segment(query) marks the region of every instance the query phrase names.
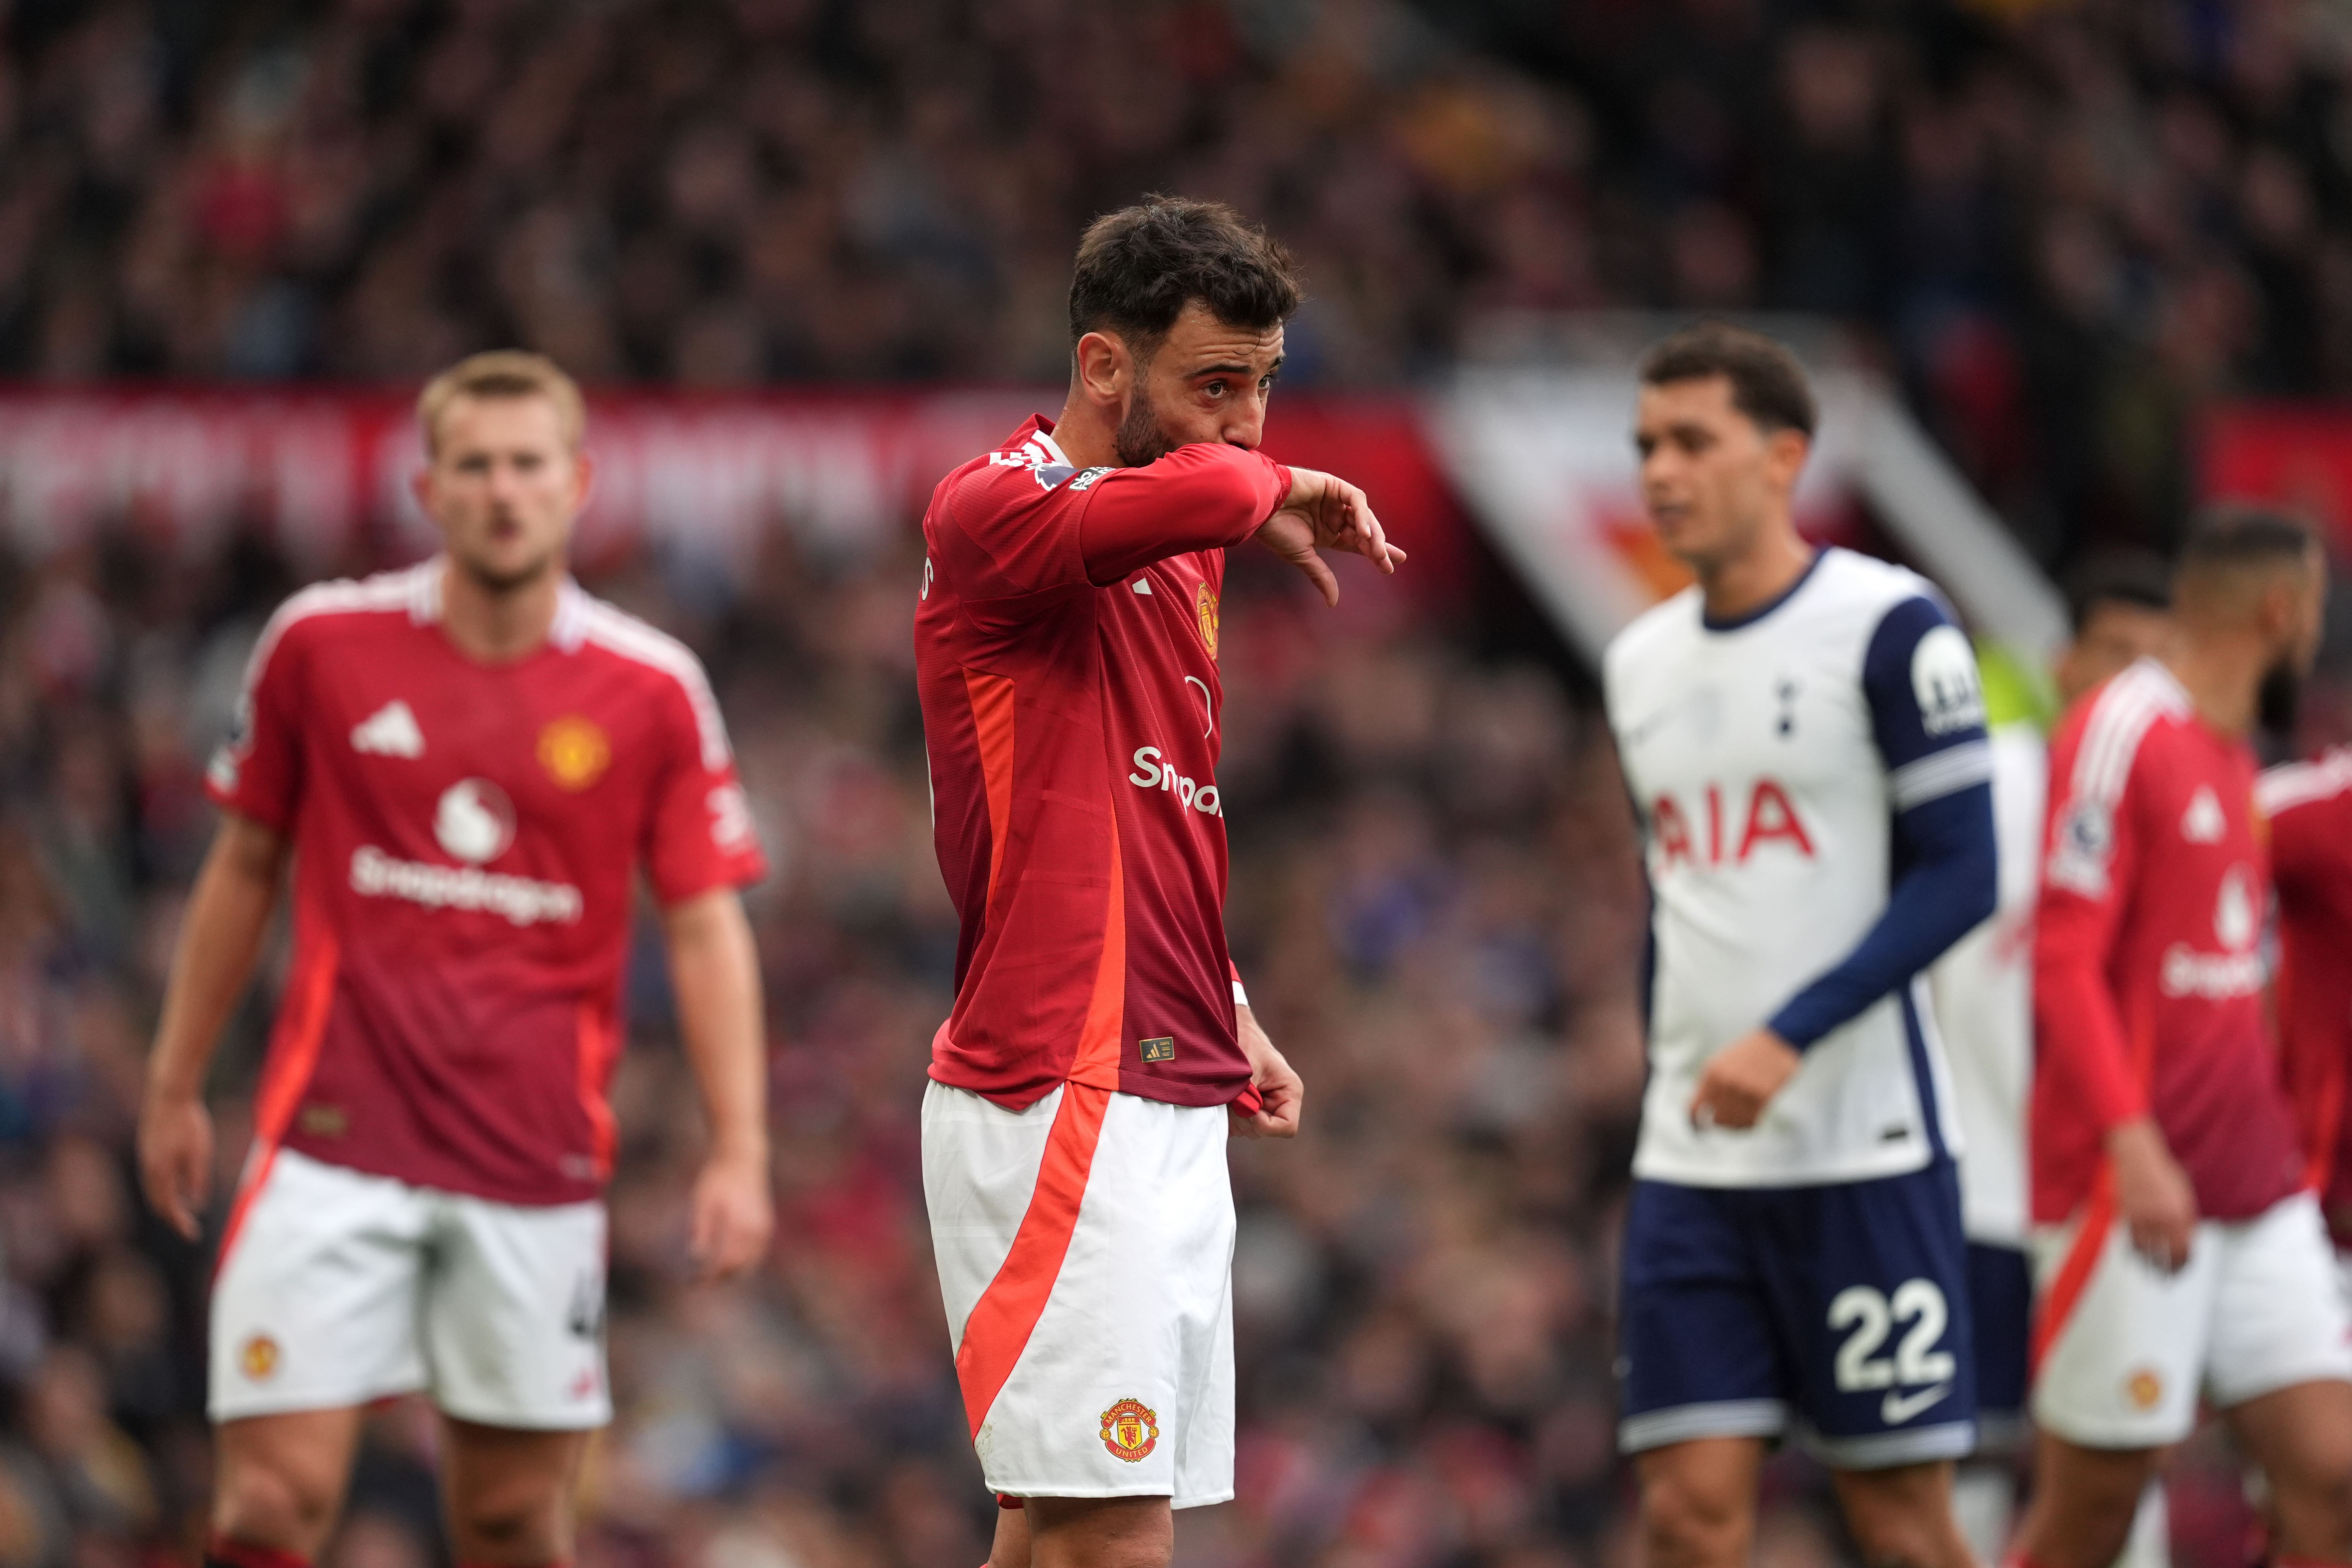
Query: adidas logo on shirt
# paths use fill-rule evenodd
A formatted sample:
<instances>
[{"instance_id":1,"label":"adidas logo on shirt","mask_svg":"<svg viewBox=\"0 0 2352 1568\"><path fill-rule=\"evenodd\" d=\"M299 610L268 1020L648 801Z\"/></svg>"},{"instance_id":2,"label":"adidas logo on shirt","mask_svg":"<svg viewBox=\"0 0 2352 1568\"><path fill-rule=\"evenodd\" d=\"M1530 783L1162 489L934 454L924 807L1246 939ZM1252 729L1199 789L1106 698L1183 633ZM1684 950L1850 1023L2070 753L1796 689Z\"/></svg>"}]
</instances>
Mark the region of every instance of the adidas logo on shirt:
<instances>
[{"instance_id":1,"label":"adidas logo on shirt","mask_svg":"<svg viewBox=\"0 0 2352 1568\"><path fill-rule=\"evenodd\" d=\"M2220 842L2225 835L2227 825L2223 813L2210 787L2200 785L2182 817L2181 829L2184 838L2189 843L2209 844Z\"/></svg>"},{"instance_id":2,"label":"adidas logo on shirt","mask_svg":"<svg viewBox=\"0 0 2352 1568\"><path fill-rule=\"evenodd\" d=\"M419 758L425 752L425 740L413 712L404 700L395 700L353 728L351 742L357 752L406 758Z\"/></svg>"}]
</instances>

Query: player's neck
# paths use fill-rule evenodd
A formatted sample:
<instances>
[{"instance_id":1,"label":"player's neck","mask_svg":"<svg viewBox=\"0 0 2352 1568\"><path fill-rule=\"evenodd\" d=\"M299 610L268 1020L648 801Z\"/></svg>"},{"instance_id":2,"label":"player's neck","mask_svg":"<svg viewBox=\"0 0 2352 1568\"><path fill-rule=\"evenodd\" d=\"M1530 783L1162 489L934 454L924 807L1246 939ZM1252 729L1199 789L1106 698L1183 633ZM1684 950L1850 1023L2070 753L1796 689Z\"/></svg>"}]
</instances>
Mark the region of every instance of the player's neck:
<instances>
[{"instance_id":1,"label":"player's neck","mask_svg":"<svg viewBox=\"0 0 2352 1568\"><path fill-rule=\"evenodd\" d=\"M1737 621L1770 605L1803 577L1814 560L1814 551L1790 527L1765 527L1749 548L1720 562L1695 565L1706 621L1717 624Z\"/></svg>"},{"instance_id":2,"label":"player's neck","mask_svg":"<svg viewBox=\"0 0 2352 1568\"><path fill-rule=\"evenodd\" d=\"M536 651L549 637L560 605L564 573L557 564L523 583L506 588L485 584L452 561L444 563L441 619L444 632L461 653L477 661L492 664L512 662Z\"/></svg>"},{"instance_id":3,"label":"player's neck","mask_svg":"<svg viewBox=\"0 0 2352 1568\"><path fill-rule=\"evenodd\" d=\"M1077 468L1118 467L1116 430L1100 411L1074 384L1053 429L1053 440L1071 464Z\"/></svg>"},{"instance_id":4,"label":"player's neck","mask_svg":"<svg viewBox=\"0 0 2352 1568\"><path fill-rule=\"evenodd\" d=\"M2184 689L2196 713L2206 725L2227 737L2242 738L2252 732L2257 717L2262 681L2270 656L2265 650L2241 638L2201 633L2191 626L2162 659Z\"/></svg>"}]
</instances>

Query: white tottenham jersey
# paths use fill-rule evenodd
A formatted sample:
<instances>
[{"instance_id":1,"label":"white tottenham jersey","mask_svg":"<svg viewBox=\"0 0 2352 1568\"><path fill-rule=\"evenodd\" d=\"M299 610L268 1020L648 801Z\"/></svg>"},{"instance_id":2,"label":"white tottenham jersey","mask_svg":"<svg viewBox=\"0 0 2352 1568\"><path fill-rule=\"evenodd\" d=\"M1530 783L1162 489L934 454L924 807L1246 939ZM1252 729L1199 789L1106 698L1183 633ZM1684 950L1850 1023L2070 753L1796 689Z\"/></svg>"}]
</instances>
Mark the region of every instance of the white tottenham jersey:
<instances>
[{"instance_id":1,"label":"white tottenham jersey","mask_svg":"<svg viewBox=\"0 0 2352 1568\"><path fill-rule=\"evenodd\" d=\"M1965 1230L1970 1240L2021 1247L2027 1239L2029 1207L2026 1125L2032 1069L2032 932L2038 894L2047 790L2048 746L2039 725L2028 721L1998 725L1990 733L1993 806L1999 854L1999 905L1995 915L1954 946L1930 972L1936 1018L1948 1052L1956 1111L1966 1150L1959 1166Z\"/></svg>"},{"instance_id":2,"label":"white tottenham jersey","mask_svg":"<svg viewBox=\"0 0 2352 1568\"><path fill-rule=\"evenodd\" d=\"M1918 1169L1958 1144L1948 1079L1920 975L1914 974L1812 1043L1799 1070L1749 1131L1694 1127L1687 1109L1705 1062L1727 1043L1764 1025L1799 992L1847 959L1886 909L1893 871L1893 816L1985 782L1990 769L1974 653L1916 574L1849 551L1826 549L1792 591L1757 615L1724 627L1708 626L1695 586L1644 614L1612 641L1603 660L1606 705L1642 826L1654 905L1650 1075L1633 1169L1636 1177L1703 1186L1805 1185L1876 1178Z\"/></svg>"}]
</instances>

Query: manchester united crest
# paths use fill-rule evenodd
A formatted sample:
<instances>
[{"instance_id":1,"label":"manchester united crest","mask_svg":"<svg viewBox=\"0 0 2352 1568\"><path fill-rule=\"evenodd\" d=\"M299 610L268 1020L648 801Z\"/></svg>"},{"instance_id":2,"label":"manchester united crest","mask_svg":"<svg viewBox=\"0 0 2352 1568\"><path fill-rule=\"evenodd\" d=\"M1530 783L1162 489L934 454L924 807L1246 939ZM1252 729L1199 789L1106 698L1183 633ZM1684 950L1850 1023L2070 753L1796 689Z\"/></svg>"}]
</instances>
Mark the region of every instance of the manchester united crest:
<instances>
[{"instance_id":1,"label":"manchester united crest","mask_svg":"<svg viewBox=\"0 0 2352 1568\"><path fill-rule=\"evenodd\" d=\"M1156 1413L1135 1398L1121 1399L1100 1415L1100 1436L1108 1451L1116 1458L1130 1463L1139 1463L1154 1450L1159 1435Z\"/></svg>"},{"instance_id":2,"label":"manchester united crest","mask_svg":"<svg viewBox=\"0 0 2352 1568\"><path fill-rule=\"evenodd\" d=\"M1217 597L1210 584L1202 581L1196 588L1195 605L1200 635L1205 650L1213 659L1217 657L1219 635L1219 609Z\"/></svg>"},{"instance_id":3,"label":"manchester united crest","mask_svg":"<svg viewBox=\"0 0 2352 1568\"><path fill-rule=\"evenodd\" d=\"M2153 1368L2142 1367L2133 1372L2126 1380L2126 1388L2127 1395L2136 1408L2145 1411L2153 1409L2160 1401L2164 1392L2162 1379Z\"/></svg>"},{"instance_id":4,"label":"manchester united crest","mask_svg":"<svg viewBox=\"0 0 2352 1568\"><path fill-rule=\"evenodd\" d=\"M277 1369L280 1359L279 1348L276 1341L266 1333L257 1333L248 1338L241 1348L239 1359L242 1370L247 1378L257 1382L268 1380Z\"/></svg>"},{"instance_id":5,"label":"manchester united crest","mask_svg":"<svg viewBox=\"0 0 2352 1568\"><path fill-rule=\"evenodd\" d=\"M586 789L600 778L611 763L611 745L604 730L590 720L575 715L555 719L543 729L537 743L537 757L551 778L564 789L575 792Z\"/></svg>"}]
</instances>

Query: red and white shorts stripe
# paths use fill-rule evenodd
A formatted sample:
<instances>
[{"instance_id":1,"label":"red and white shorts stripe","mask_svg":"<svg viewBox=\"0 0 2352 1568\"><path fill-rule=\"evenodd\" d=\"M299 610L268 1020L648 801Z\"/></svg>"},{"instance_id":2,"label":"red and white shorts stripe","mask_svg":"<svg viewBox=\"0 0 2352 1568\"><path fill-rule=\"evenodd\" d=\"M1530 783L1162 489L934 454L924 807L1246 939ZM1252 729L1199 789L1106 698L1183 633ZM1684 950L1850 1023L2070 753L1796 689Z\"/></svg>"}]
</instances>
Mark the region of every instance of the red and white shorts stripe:
<instances>
[{"instance_id":1,"label":"red and white shorts stripe","mask_svg":"<svg viewBox=\"0 0 2352 1568\"><path fill-rule=\"evenodd\" d=\"M1230 1282L1235 1222L1227 1170L1225 1109L1176 1106L1070 1082L1019 1112L933 1081L923 1108L923 1171L937 1265L966 1409L988 1486L1007 1498L1167 1496L1180 1508L1220 1502L1234 1495L1234 1376Z\"/></svg>"}]
</instances>

